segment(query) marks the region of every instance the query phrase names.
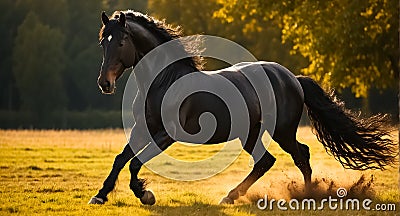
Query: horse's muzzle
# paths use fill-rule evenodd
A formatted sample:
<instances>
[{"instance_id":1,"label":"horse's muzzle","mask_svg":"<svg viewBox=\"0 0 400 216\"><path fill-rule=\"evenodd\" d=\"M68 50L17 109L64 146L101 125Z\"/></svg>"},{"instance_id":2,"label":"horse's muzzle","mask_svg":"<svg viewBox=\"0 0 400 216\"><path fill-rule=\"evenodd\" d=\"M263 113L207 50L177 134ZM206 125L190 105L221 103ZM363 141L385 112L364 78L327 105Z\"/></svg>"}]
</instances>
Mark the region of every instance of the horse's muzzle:
<instances>
[{"instance_id":1,"label":"horse's muzzle","mask_svg":"<svg viewBox=\"0 0 400 216\"><path fill-rule=\"evenodd\" d=\"M107 80L106 80L102 82L97 83L102 91L103 94L114 94L115 92L116 87L115 86L115 82L111 82Z\"/></svg>"}]
</instances>

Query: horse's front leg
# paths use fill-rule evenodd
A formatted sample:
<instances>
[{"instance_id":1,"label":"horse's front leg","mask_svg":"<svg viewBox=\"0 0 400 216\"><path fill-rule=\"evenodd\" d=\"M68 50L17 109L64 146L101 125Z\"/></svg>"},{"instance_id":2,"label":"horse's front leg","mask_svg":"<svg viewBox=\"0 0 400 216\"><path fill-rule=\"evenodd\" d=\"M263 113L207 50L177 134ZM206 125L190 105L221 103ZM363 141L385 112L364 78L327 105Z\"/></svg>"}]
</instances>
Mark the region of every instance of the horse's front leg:
<instances>
[{"instance_id":1,"label":"horse's front leg","mask_svg":"<svg viewBox=\"0 0 400 216\"><path fill-rule=\"evenodd\" d=\"M151 205L155 204L155 199L154 194L150 191L146 189L146 179L138 179L138 174L143 164L150 160L159 154L171 145L175 141L169 137L165 130L156 134L154 138L154 142L152 142L147 146L137 155L131 160L130 167L131 176L130 187L133 192L137 198L139 198L142 204Z\"/></svg>"},{"instance_id":2,"label":"horse's front leg","mask_svg":"<svg viewBox=\"0 0 400 216\"><path fill-rule=\"evenodd\" d=\"M108 200L107 195L114 189L116 181L120 172L127 162L134 157L134 155L146 146L148 142L141 133L140 128L134 126L131 133L131 137L128 144L124 148L122 152L116 156L113 165L112 169L110 173L104 182L102 187L99 191L97 195L91 198L88 204L103 204Z\"/></svg>"}]
</instances>

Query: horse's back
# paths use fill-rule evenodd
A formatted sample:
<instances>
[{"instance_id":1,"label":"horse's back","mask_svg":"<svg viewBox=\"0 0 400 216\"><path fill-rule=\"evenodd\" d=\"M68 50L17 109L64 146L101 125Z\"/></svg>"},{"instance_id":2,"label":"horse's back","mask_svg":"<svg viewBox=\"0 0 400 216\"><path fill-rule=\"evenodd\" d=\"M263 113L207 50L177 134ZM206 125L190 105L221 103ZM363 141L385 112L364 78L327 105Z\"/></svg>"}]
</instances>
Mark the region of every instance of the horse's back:
<instances>
[{"instance_id":1,"label":"horse's back","mask_svg":"<svg viewBox=\"0 0 400 216\"><path fill-rule=\"evenodd\" d=\"M240 96L235 96L233 91L228 93L236 97L243 97L247 107L247 112L249 116L249 131L257 127L262 121L263 114L261 108L261 102L271 96L271 92L266 91L273 91L273 95L275 103L276 117L275 133L282 133L287 128L297 128L298 123L302 113L304 96L302 89L296 77L286 68L274 62L261 62L243 62L221 70L212 72L206 72L204 76L222 76L231 82L240 93ZM217 143L226 141L231 128L232 118L229 108L223 101L215 95L204 93L198 93L193 95L182 104L180 116L181 122L185 130L191 133L199 132L201 126L198 124L199 116L205 112L211 112L217 119L217 127L214 136L210 138L207 143ZM264 80L268 79L272 88L262 88L263 91L257 91L254 80ZM223 88L220 86L210 86L206 88ZM272 123L271 122L262 122L266 124ZM204 85L214 85L205 83ZM269 83L261 83L266 85Z\"/></svg>"}]
</instances>

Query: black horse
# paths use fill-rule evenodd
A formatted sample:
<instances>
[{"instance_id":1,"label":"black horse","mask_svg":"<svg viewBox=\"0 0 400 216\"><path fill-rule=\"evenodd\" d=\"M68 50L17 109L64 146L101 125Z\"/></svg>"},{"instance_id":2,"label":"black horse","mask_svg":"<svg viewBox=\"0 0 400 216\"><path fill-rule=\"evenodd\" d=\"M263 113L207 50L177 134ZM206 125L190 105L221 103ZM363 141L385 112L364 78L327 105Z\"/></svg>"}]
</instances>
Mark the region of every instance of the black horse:
<instances>
[{"instance_id":1,"label":"black horse","mask_svg":"<svg viewBox=\"0 0 400 216\"><path fill-rule=\"evenodd\" d=\"M295 76L287 69L276 63L258 62L247 65L259 64L261 72L266 74L271 82L275 96L277 113L276 124L272 139L278 143L282 149L291 155L294 163L302 172L306 186L310 186L312 172L309 161L310 155L308 146L297 141L296 134L304 103L307 107L308 114L318 139L324 146L327 152L335 157L344 167L357 170L374 169L384 169L385 166L394 164L396 155L395 144L391 139L389 130L384 126L388 118L384 115L378 115L367 118L362 118L345 108L343 103L336 99L333 94L325 92L317 83L310 78L302 76ZM162 70L159 76L150 84L146 78L146 74L135 74L139 90L135 103L145 103L145 115L135 114L136 123L132 130L129 142L120 154L116 156L111 172L96 196L91 199L89 203L102 204L106 202L108 193L112 191L119 173L126 163L131 160L129 168L131 173L130 188L143 204L154 205L155 199L153 193L145 189L145 180L139 179L137 175L143 164L160 153L154 146L163 151L176 141L166 131L163 125L161 114L161 101L169 86L182 76L200 71L200 59L195 57L180 59ZM104 94L112 94L115 90L115 82L127 68L135 67L144 56L159 45L181 37L181 31L147 15L131 11L116 11L110 19L103 11L102 16L103 26L99 34L101 45L103 49L103 59L98 84ZM223 121L227 114L226 106L213 95L204 93L188 98L189 108L180 110L180 118L185 120L182 126L185 130L195 132L199 129L197 120L201 112L212 112L219 122L214 135L206 143L219 143L227 141L230 122ZM242 148L254 157L256 143L260 142L260 131L264 123L261 119L260 98L242 72L231 67L217 73L233 82L245 99L250 119L248 138ZM220 203L232 203L246 192L250 186L272 167L276 159L264 148L249 175L223 199ZM151 85L146 95L146 85ZM134 107L134 112L144 112ZM153 139L155 146L148 143ZM147 128L152 138L148 137Z\"/></svg>"}]
</instances>

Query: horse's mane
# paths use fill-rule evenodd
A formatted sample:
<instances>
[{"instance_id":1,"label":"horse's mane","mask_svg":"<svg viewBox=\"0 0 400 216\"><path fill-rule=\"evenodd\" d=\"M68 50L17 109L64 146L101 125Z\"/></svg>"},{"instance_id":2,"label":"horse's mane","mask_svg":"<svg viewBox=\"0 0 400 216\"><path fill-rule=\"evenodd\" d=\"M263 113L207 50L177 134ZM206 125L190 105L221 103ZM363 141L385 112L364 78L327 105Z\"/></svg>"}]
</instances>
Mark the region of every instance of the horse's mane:
<instances>
[{"instance_id":1,"label":"horse's mane","mask_svg":"<svg viewBox=\"0 0 400 216\"><path fill-rule=\"evenodd\" d=\"M146 14L144 14L130 10L124 12L126 15L127 19L137 23L141 25L147 29L155 34L159 35L163 41L161 42L166 42L175 39L179 38L183 36L183 32L181 27L177 26L175 27L171 25L166 23L165 20L159 20ZM113 16L117 19L120 13L121 12L114 12Z\"/></svg>"},{"instance_id":2,"label":"horse's mane","mask_svg":"<svg viewBox=\"0 0 400 216\"><path fill-rule=\"evenodd\" d=\"M181 26L174 26L166 23L165 19L159 20L149 15L138 12L131 10L125 11L115 11L109 19L118 19L121 12L123 12L126 16L127 21L133 22L138 24L142 26L154 34L157 35L159 40L163 43L176 39L180 38L184 36ZM185 50L189 53L194 55L196 55L188 59L190 64L197 69L201 70L203 66L203 59L199 56L201 52L200 48L202 41L199 36L194 36L189 40L180 40ZM100 29L99 36L102 37L104 30L104 26Z\"/></svg>"}]
</instances>

